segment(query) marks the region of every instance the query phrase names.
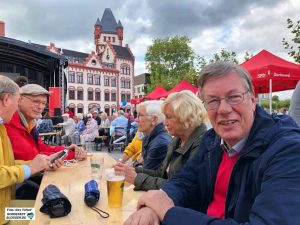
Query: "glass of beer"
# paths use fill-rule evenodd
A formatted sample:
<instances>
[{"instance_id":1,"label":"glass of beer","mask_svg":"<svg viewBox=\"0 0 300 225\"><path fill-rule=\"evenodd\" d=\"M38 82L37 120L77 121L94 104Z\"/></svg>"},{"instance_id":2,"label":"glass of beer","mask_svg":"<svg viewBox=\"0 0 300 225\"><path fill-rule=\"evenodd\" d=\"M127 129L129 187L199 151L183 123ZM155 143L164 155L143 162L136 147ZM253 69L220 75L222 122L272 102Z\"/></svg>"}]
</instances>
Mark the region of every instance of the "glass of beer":
<instances>
[{"instance_id":1,"label":"glass of beer","mask_svg":"<svg viewBox=\"0 0 300 225\"><path fill-rule=\"evenodd\" d=\"M109 207L116 208L121 207L122 205L123 193L125 176L124 173L115 173L114 169L112 168L105 170L107 181L107 187L108 199L108 203Z\"/></svg>"}]
</instances>

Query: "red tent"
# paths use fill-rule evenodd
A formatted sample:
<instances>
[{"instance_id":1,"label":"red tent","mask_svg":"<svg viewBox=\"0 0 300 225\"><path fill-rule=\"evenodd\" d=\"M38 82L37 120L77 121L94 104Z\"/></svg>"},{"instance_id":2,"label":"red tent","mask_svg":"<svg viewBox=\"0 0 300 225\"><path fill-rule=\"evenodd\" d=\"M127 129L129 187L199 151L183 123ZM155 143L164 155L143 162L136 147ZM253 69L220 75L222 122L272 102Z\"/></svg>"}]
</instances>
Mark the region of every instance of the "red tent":
<instances>
[{"instance_id":1,"label":"red tent","mask_svg":"<svg viewBox=\"0 0 300 225\"><path fill-rule=\"evenodd\" d=\"M143 100L143 98L134 98L132 99L131 99L130 103L135 105L141 103Z\"/></svg>"},{"instance_id":2,"label":"red tent","mask_svg":"<svg viewBox=\"0 0 300 225\"><path fill-rule=\"evenodd\" d=\"M179 92L183 90L189 90L193 92L195 94L197 93L198 89L197 87L191 84L187 81L185 80L183 80L179 83L168 92L168 95L175 92Z\"/></svg>"},{"instance_id":3,"label":"red tent","mask_svg":"<svg viewBox=\"0 0 300 225\"><path fill-rule=\"evenodd\" d=\"M154 100L158 100L163 97L167 95L168 92L162 87L161 86L157 86L153 91L146 96L145 95L145 99Z\"/></svg>"},{"instance_id":4,"label":"red tent","mask_svg":"<svg viewBox=\"0 0 300 225\"><path fill-rule=\"evenodd\" d=\"M300 80L300 69L298 64L292 63L281 58L265 50L263 50L257 54L247 61L240 65L247 70L251 74L253 83L256 93L264 93L280 91L294 89L296 85L298 80Z\"/></svg>"}]
</instances>

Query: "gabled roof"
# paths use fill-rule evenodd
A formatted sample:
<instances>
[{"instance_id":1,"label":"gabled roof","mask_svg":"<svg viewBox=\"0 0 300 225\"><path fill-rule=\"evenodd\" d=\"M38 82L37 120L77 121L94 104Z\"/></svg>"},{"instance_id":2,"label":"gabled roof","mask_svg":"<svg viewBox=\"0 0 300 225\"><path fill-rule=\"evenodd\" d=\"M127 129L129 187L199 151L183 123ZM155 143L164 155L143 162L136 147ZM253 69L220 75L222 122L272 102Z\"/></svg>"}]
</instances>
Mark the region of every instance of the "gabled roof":
<instances>
[{"instance_id":1,"label":"gabled roof","mask_svg":"<svg viewBox=\"0 0 300 225\"><path fill-rule=\"evenodd\" d=\"M117 54L117 56L128 58L132 58L132 56L128 49L125 47L120 46L116 45L112 45L114 49Z\"/></svg>"},{"instance_id":2,"label":"gabled roof","mask_svg":"<svg viewBox=\"0 0 300 225\"><path fill-rule=\"evenodd\" d=\"M134 84L136 85L145 84L149 84L150 82L149 83L150 79L150 74L148 73L145 73L138 75L134 77Z\"/></svg>"},{"instance_id":3,"label":"gabled roof","mask_svg":"<svg viewBox=\"0 0 300 225\"><path fill-rule=\"evenodd\" d=\"M117 26L118 26L115 18L110 8L106 8L103 15L101 20L102 30L105 33L116 33Z\"/></svg>"},{"instance_id":4,"label":"gabled roof","mask_svg":"<svg viewBox=\"0 0 300 225\"><path fill-rule=\"evenodd\" d=\"M77 60L82 63L84 59L85 60L89 55L90 54L75 51L64 49L62 49L62 51L63 55L67 57L69 59L73 61L76 61Z\"/></svg>"}]
</instances>

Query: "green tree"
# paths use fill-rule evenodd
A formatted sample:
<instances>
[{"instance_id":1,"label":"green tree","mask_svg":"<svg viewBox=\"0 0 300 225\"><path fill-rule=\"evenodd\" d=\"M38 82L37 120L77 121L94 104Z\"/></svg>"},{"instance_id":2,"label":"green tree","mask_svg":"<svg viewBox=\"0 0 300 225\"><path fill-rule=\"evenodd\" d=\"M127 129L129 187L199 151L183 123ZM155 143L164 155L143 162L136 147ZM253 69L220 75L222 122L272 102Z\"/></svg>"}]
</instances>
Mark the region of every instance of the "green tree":
<instances>
[{"instance_id":1,"label":"green tree","mask_svg":"<svg viewBox=\"0 0 300 225\"><path fill-rule=\"evenodd\" d=\"M189 45L191 41L187 36L176 36L163 39L154 39L153 44L148 47L147 52L145 56L146 67L150 73L151 83L146 91L150 92L158 85L162 86L168 90L173 87L183 79L186 79L194 84L197 79L196 72L194 68L194 62L193 64L195 53Z\"/></svg>"},{"instance_id":2,"label":"green tree","mask_svg":"<svg viewBox=\"0 0 300 225\"><path fill-rule=\"evenodd\" d=\"M286 49L290 50L288 54L296 61L294 62L300 62L300 20L294 22L290 19L288 17L287 22L287 27L290 31L293 37L289 43L286 39L287 38L283 38L282 42Z\"/></svg>"},{"instance_id":3,"label":"green tree","mask_svg":"<svg viewBox=\"0 0 300 225\"><path fill-rule=\"evenodd\" d=\"M195 59L196 59L196 71L199 72L200 72L202 68L204 68L207 64L216 62L220 61L229 62L236 64L239 64L236 53L233 51L228 51L222 48L220 52L219 53L215 53L211 59L207 60L204 57L204 56L197 55Z\"/></svg>"}]
</instances>

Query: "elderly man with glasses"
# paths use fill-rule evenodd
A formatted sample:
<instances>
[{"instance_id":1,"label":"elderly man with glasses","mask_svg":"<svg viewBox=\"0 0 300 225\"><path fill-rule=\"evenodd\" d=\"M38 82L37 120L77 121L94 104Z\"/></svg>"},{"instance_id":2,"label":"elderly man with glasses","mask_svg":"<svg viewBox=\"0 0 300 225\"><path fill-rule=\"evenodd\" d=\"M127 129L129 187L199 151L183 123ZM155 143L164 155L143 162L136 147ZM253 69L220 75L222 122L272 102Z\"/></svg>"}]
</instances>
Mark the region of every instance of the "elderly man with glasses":
<instances>
[{"instance_id":1,"label":"elderly man with glasses","mask_svg":"<svg viewBox=\"0 0 300 225\"><path fill-rule=\"evenodd\" d=\"M72 145L68 147L60 146L51 146L44 144L40 137L36 128L36 120L44 110L47 103L47 98L50 94L48 91L39 85L35 84L28 84L20 88L20 96L18 111L14 113L11 122L6 125L7 132L12 144L15 158L23 160L31 160L38 154L50 155L63 149L66 148L73 151L69 152L67 159L75 158L78 159L84 159L86 156L86 151L79 147Z\"/></svg>"},{"instance_id":2,"label":"elderly man with glasses","mask_svg":"<svg viewBox=\"0 0 300 225\"><path fill-rule=\"evenodd\" d=\"M47 169L55 170L62 165L62 161L60 159L54 163L50 169L51 160L57 156L56 154L48 157L44 155L38 154L33 160L29 161L14 160L13 153L11 143L8 137L4 124L8 123L11 119L14 112L18 109L19 92L19 88L17 84L7 77L0 75L0 178L0 224L5 224L9 222L5 220L5 207L9 207L11 198L16 195L15 190L15 185L24 181L28 179L33 175L40 171Z\"/></svg>"},{"instance_id":3,"label":"elderly man with glasses","mask_svg":"<svg viewBox=\"0 0 300 225\"><path fill-rule=\"evenodd\" d=\"M206 133L202 139L199 149L193 158L158 191L149 191L140 198L137 206L139 210L129 217L125 225L136 224L157 224L161 221L163 225L189 224L202 225L206 224L223 225L243 224L251 225L274 224L286 225L299 224L300 216L298 212L300 207L300 130L292 119L288 117L271 116L255 104L255 96L251 81L250 76L244 69L236 65L222 62L218 62L207 66L201 71L198 82L200 90L200 96L203 101L213 128Z\"/></svg>"}]
</instances>

